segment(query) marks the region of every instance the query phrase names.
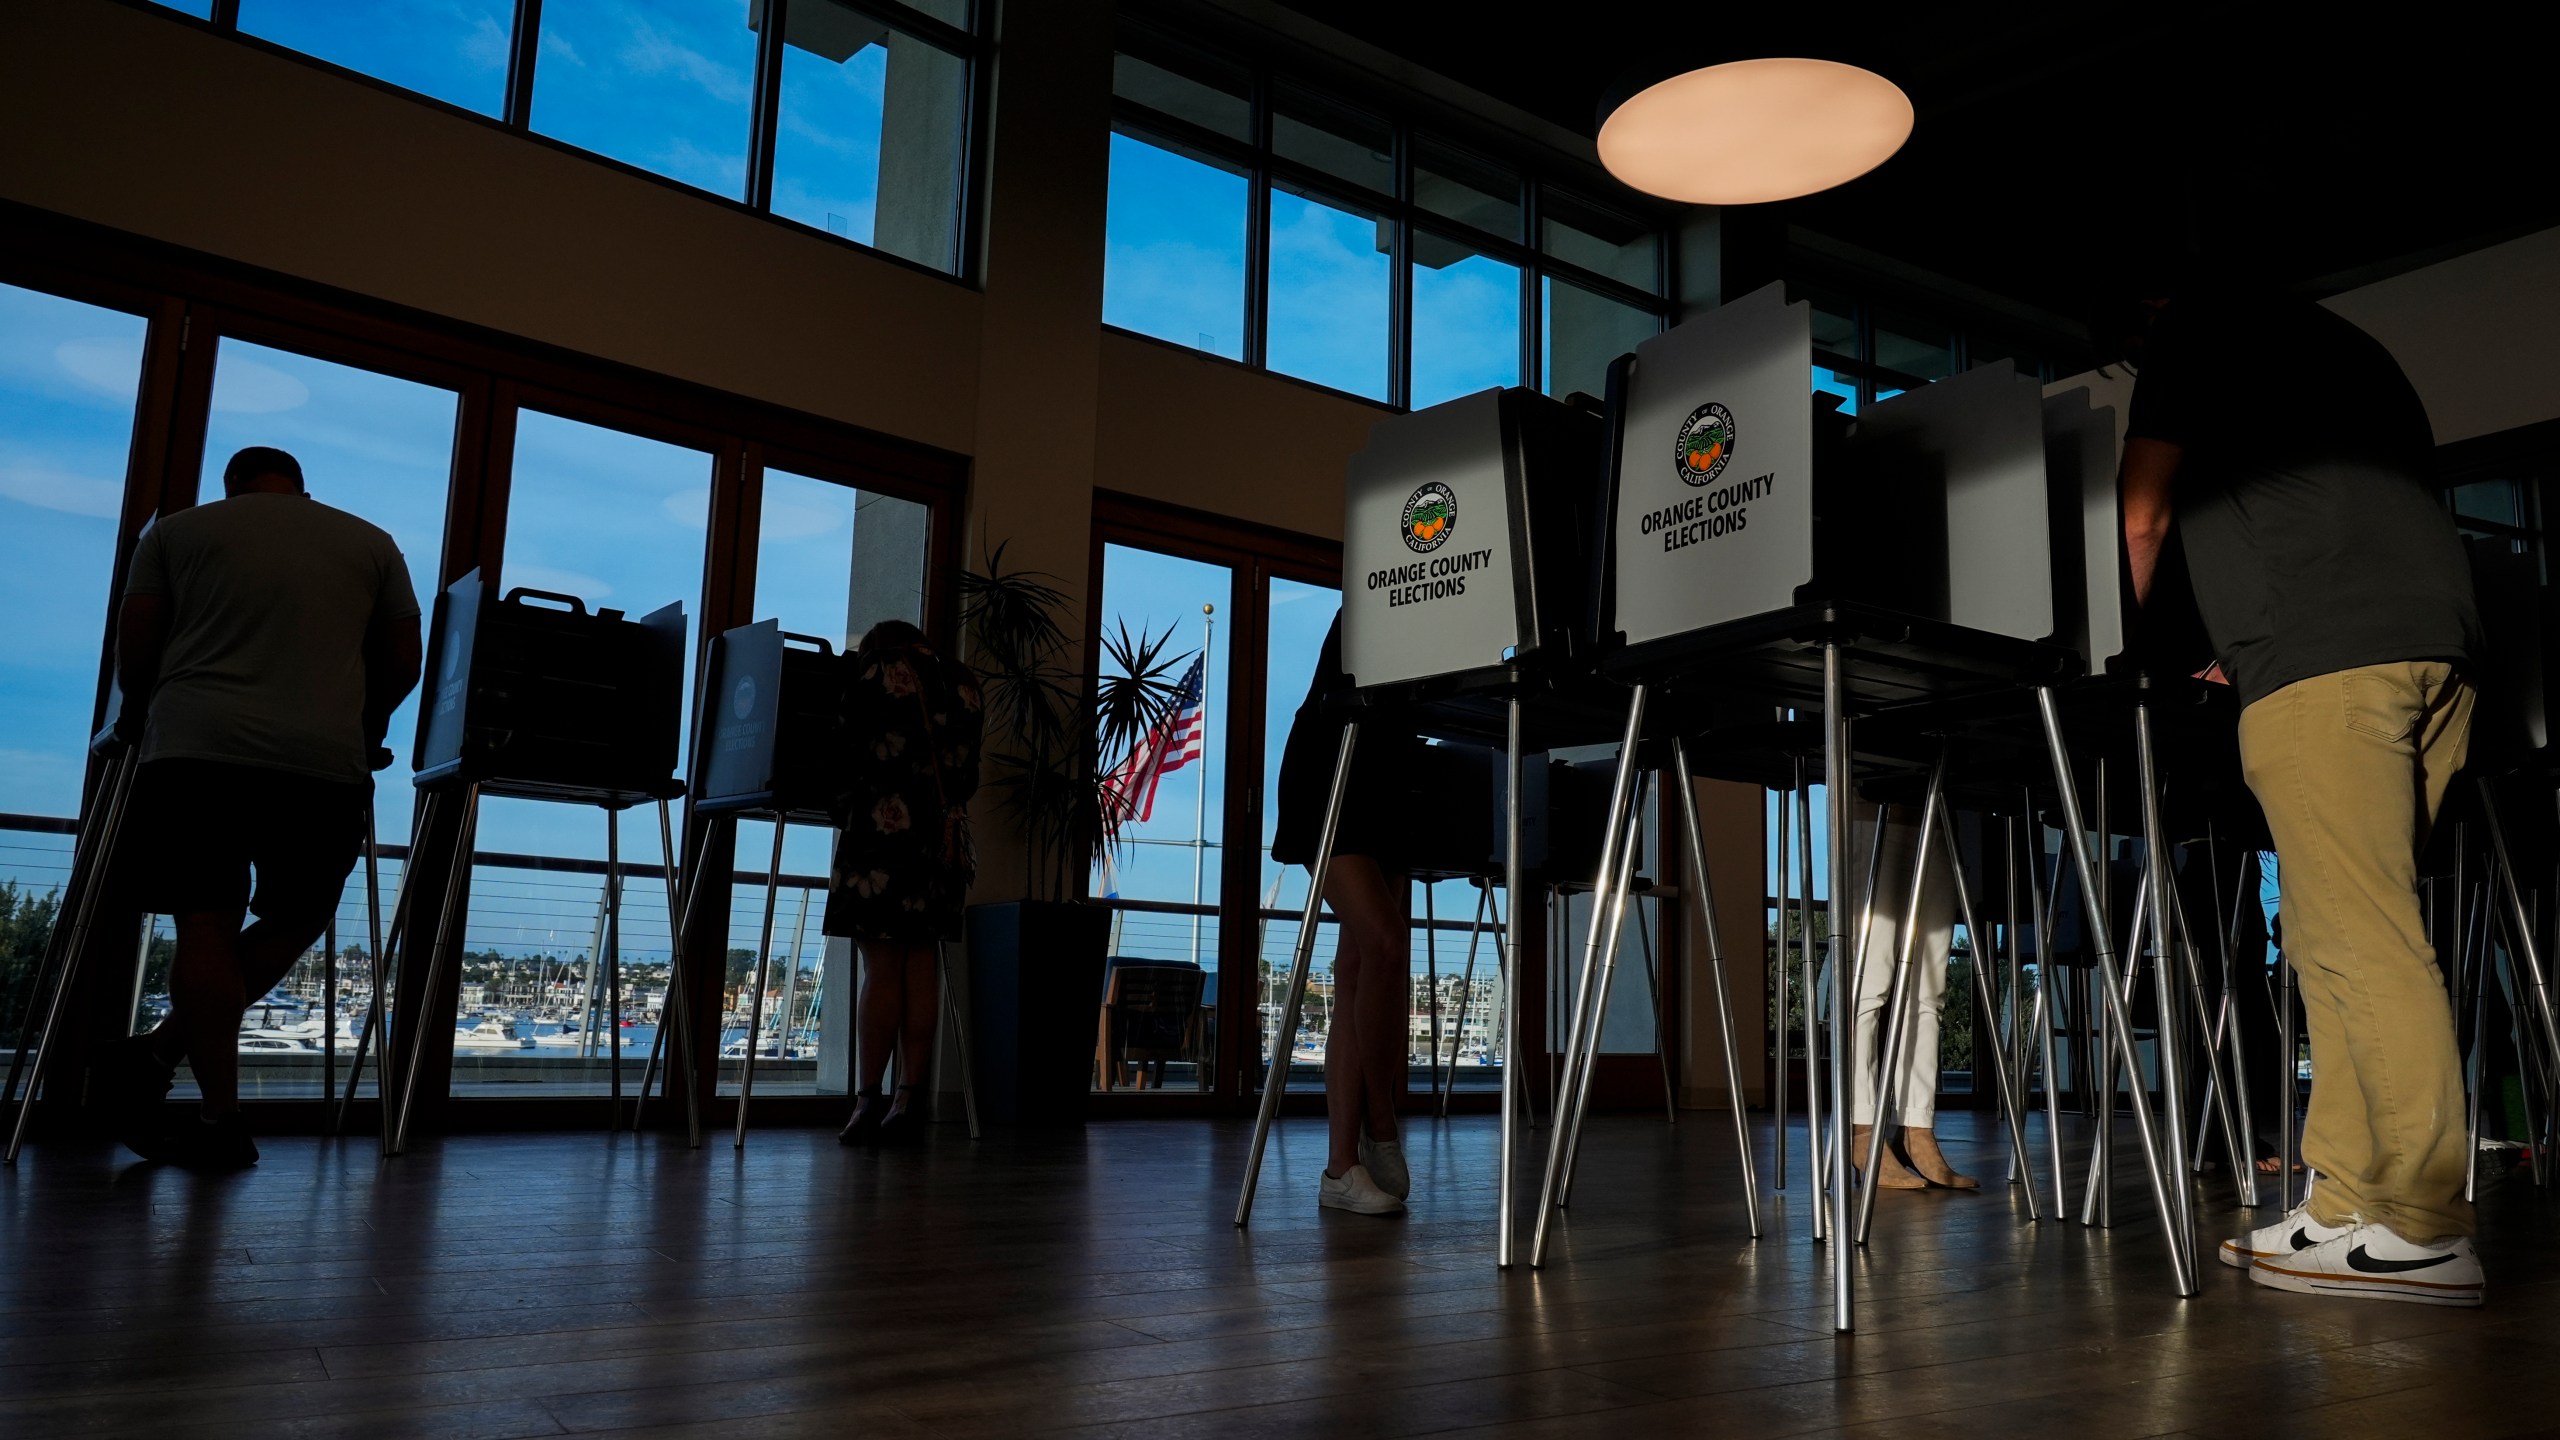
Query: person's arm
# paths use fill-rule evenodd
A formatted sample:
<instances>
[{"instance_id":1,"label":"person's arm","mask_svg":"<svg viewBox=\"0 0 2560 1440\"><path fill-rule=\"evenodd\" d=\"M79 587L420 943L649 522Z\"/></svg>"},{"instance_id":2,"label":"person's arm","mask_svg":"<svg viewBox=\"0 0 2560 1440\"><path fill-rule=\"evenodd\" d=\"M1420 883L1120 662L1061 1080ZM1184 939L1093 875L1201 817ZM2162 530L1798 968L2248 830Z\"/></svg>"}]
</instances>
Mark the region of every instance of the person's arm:
<instances>
[{"instance_id":1,"label":"person's arm","mask_svg":"<svg viewBox=\"0 0 2560 1440\"><path fill-rule=\"evenodd\" d=\"M118 723L120 737L129 742L138 741L157 681L171 625L170 607L165 593L127 593L118 611L116 680L123 697Z\"/></svg>"},{"instance_id":2,"label":"person's arm","mask_svg":"<svg viewBox=\"0 0 2560 1440\"><path fill-rule=\"evenodd\" d=\"M420 617L415 613L387 617L378 611L364 638L366 692L364 716L365 734L369 747L382 745L393 713L416 687L421 673L423 653Z\"/></svg>"},{"instance_id":3,"label":"person's arm","mask_svg":"<svg viewBox=\"0 0 2560 1440\"><path fill-rule=\"evenodd\" d=\"M2172 522L2174 483L2183 453L2182 446L2162 440L2136 437L2127 441L2120 471L2119 490L2129 570L2136 603L2146 604Z\"/></svg>"}]
</instances>

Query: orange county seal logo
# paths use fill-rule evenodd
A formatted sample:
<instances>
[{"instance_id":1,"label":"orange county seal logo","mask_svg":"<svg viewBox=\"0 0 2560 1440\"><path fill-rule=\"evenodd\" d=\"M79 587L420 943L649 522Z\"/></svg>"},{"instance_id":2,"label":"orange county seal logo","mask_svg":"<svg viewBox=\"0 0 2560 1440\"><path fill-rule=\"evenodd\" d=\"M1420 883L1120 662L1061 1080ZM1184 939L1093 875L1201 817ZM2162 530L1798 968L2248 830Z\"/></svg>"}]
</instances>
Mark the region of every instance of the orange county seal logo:
<instances>
[{"instance_id":1,"label":"orange county seal logo","mask_svg":"<svg viewBox=\"0 0 2560 1440\"><path fill-rule=\"evenodd\" d=\"M1457 509L1454 493L1446 484L1436 481L1426 483L1413 492L1401 511L1401 532L1405 546L1417 553L1428 553L1441 547L1454 532Z\"/></svg>"},{"instance_id":2,"label":"orange county seal logo","mask_svg":"<svg viewBox=\"0 0 2560 1440\"><path fill-rule=\"evenodd\" d=\"M1732 456L1735 442L1735 424L1731 412L1720 404L1711 402L1700 406L1690 414L1679 430L1674 464L1680 477L1689 486L1700 487L1710 484L1722 471Z\"/></svg>"}]
</instances>

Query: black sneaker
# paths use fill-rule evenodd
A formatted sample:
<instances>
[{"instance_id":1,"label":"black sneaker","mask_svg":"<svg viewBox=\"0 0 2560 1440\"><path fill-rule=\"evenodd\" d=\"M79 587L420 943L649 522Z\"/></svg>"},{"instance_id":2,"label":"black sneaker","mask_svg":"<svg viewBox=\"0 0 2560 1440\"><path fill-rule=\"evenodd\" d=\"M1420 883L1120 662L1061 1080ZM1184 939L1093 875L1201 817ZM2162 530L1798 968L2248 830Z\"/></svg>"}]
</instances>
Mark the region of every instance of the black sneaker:
<instances>
[{"instance_id":1,"label":"black sneaker","mask_svg":"<svg viewBox=\"0 0 2560 1440\"><path fill-rule=\"evenodd\" d=\"M145 1147L155 1148L167 1127L166 1104L174 1085L174 1067L164 1067L152 1052L150 1035L139 1035L107 1043L92 1065L88 1101L94 1112L102 1117L111 1134L130 1149L151 1159Z\"/></svg>"}]
</instances>

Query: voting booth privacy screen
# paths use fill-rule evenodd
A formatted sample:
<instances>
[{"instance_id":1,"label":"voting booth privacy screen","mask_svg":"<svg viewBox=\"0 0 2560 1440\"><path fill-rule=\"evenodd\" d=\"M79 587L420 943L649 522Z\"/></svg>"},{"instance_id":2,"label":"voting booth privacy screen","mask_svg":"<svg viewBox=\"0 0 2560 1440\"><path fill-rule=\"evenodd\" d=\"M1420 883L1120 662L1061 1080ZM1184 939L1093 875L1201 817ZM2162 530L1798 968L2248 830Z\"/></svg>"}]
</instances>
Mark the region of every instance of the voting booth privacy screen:
<instances>
[{"instance_id":1,"label":"voting booth privacy screen","mask_svg":"<svg viewBox=\"0 0 2560 1440\"><path fill-rule=\"evenodd\" d=\"M575 797L660 795L667 790L676 767L681 718L685 613L677 602L635 621L613 608L591 611L576 597L519 588L492 602L477 569L454 582L437 598L428 664L430 686L414 754L417 785L479 781L520 791Z\"/></svg>"},{"instance_id":2,"label":"voting booth privacy screen","mask_svg":"<svg viewBox=\"0 0 2560 1440\"><path fill-rule=\"evenodd\" d=\"M1487 390L1379 422L1347 468L1344 551L1343 664L1351 683L1362 689L1480 675L1495 679L1510 665L1556 652L1569 653L1586 636L1591 514L1599 499L1601 425L1597 416L1532 390Z\"/></svg>"},{"instance_id":3,"label":"voting booth privacy screen","mask_svg":"<svg viewBox=\"0 0 2560 1440\"><path fill-rule=\"evenodd\" d=\"M697 809L709 813L752 812L823 824L833 799L837 769L834 749L853 659L835 652L823 639L780 631L778 620L769 620L727 631L712 642L697 729L708 737L692 790Z\"/></svg>"}]
</instances>

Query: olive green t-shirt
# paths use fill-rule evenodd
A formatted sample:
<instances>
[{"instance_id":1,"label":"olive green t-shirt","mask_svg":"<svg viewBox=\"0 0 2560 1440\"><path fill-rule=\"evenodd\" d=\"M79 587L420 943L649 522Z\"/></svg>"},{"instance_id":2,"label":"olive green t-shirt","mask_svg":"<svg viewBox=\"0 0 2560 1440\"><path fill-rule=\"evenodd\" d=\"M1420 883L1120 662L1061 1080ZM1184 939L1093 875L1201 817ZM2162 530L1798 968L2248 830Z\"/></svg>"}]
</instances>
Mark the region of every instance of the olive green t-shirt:
<instances>
[{"instance_id":1,"label":"olive green t-shirt","mask_svg":"<svg viewBox=\"0 0 2560 1440\"><path fill-rule=\"evenodd\" d=\"M167 596L171 626L140 750L140 759L191 758L230 762L359 783L369 776L364 641L374 621L411 619L420 613L403 556L387 533L362 519L301 495L249 493L161 516L140 538L124 593Z\"/></svg>"},{"instance_id":2,"label":"olive green t-shirt","mask_svg":"<svg viewBox=\"0 0 2560 1440\"><path fill-rule=\"evenodd\" d=\"M2127 434L2182 446L2173 504L2199 611L2218 658L2244 706L2297 681L2365 665L2426 660L2465 663L2481 655L2481 630L2468 562L2455 524L2433 484L2433 438L2421 401L2386 348L2353 324L2307 299L2234 294L2173 300L2154 326L2131 402Z\"/></svg>"}]
</instances>

